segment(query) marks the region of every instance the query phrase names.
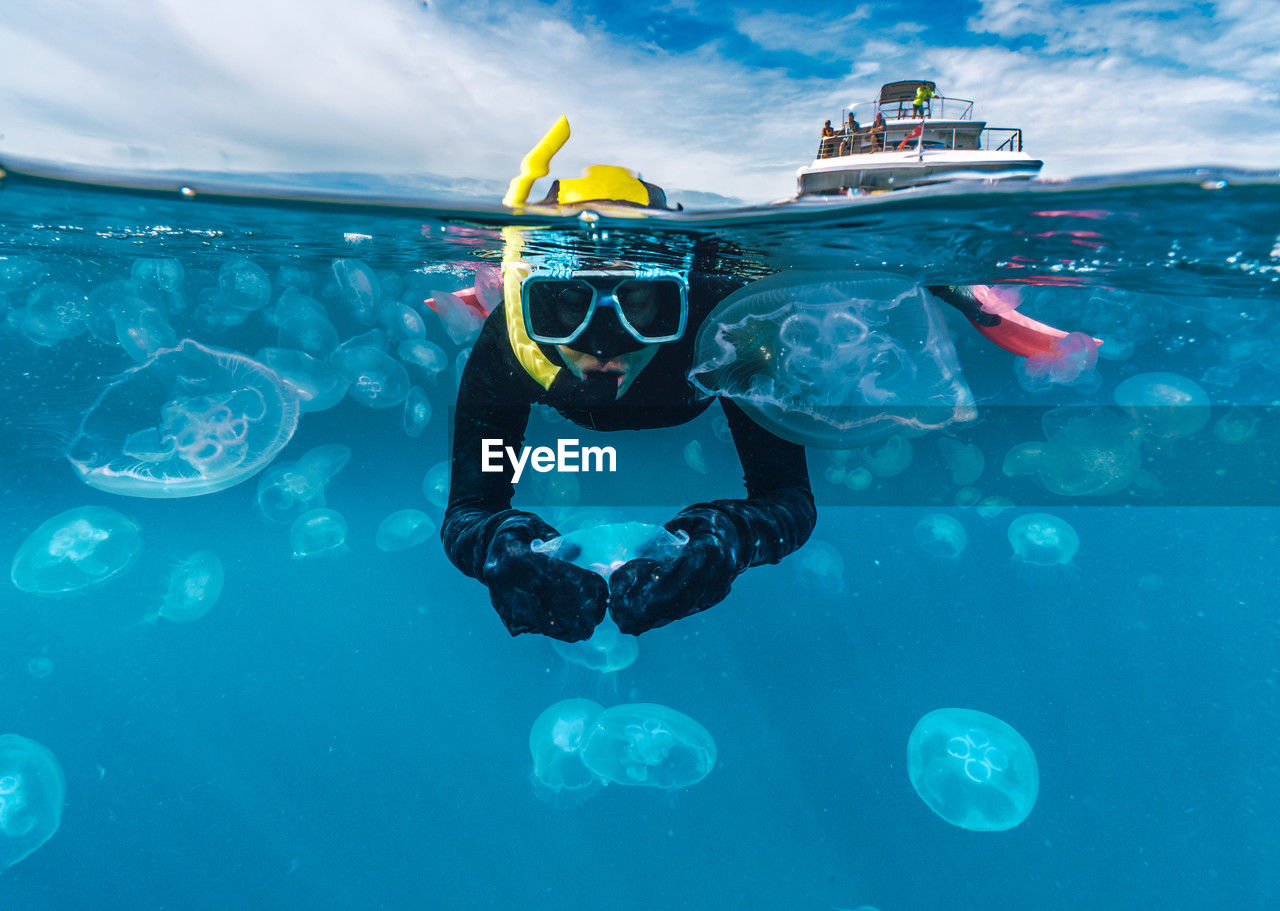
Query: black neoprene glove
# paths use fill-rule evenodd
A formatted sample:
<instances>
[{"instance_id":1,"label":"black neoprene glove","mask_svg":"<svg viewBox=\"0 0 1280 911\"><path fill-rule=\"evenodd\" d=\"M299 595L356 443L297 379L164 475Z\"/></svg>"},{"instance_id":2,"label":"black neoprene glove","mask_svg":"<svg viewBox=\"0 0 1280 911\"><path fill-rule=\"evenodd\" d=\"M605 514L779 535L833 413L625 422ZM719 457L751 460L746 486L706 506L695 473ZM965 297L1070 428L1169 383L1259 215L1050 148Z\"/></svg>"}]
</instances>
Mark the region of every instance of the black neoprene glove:
<instances>
[{"instance_id":1,"label":"black neoprene glove","mask_svg":"<svg viewBox=\"0 0 1280 911\"><path fill-rule=\"evenodd\" d=\"M534 514L514 512L498 526L487 550L482 579L489 589L492 604L512 636L529 632L539 633L567 642L586 640L605 616L609 587L600 575L546 554L533 551L530 546L534 540L548 540L559 536L557 531Z\"/></svg>"},{"instance_id":2,"label":"black neoprene glove","mask_svg":"<svg viewBox=\"0 0 1280 911\"><path fill-rule=\"evenodd\" d=\"M656 561L642 556L619 567L610 578L610 612L622 633L636 635L704 610L723 600L729 593L732 582L741 570L739 533L727 514L710 504L698 504L681 512L665 526L670 531L688 533L689 540L674 557Z\"/></svg>"}]
</instances>

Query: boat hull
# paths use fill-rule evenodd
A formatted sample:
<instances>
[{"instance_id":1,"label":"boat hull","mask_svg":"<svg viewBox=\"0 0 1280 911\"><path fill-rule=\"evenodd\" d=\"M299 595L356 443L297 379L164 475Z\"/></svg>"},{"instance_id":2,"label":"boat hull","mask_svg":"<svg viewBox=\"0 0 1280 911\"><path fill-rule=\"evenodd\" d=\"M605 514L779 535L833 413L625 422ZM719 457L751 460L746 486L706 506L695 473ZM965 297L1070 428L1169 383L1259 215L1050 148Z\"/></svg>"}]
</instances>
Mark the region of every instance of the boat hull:
<instances>
[{"instance_id":1,"label":"boat hull","mask_svg":"<svg viewBox=\"0 0 1280 911\"><path fill-rule=\"evenodd\" d=\"M1019 152L997 157L989 155L976 156L952 153L946 157L926 154L921 158L913 151L876 153L816 160L813 165L800 168L797 173L797 191L799 196L842 194L849 191L877 191L898 189L966 178L1003 179L1028 179L1037 175L1044 163Z\"/></svg>"}]
</instances>

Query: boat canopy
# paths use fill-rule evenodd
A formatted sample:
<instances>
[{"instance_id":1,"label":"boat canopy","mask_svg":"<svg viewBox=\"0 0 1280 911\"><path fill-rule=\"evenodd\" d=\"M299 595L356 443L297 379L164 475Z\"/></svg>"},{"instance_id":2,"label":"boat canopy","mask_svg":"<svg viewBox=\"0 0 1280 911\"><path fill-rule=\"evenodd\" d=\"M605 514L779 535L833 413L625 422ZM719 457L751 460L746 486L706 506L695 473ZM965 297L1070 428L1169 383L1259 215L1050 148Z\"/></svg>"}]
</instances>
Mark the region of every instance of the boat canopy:
<instances>
[{"instance_id":1,"label":"boat canopy","mask_svg":"<svg viewBox=\"0 0 1280 911\"><path fill-rule=\"evenodd\" d=\"M936 83L925 80L904 80L882 85L877 104L877 112L882 112L896 105L898 109L898 117L905 117L910 111L915 99L917 91L920 87L927 87L933 94L937 94Z\"/></svg>"}]
</instances>

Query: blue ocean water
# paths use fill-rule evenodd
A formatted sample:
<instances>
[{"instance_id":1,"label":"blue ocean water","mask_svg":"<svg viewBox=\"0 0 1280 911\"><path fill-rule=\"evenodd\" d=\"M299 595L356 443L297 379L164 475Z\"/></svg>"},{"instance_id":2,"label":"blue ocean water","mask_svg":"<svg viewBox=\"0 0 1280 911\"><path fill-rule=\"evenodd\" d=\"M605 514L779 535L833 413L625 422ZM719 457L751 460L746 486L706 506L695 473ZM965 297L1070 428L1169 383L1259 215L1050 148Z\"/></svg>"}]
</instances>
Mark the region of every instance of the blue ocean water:
<instances>
[{"instance_id":1,"label":"blue ocean water","mask_svg":"<svg viewBox=\"0 0 1280 911\"><path fill-rule=\"evenodd\" d=\"M492 207L374 205L349 197L255 200L252 193L180 195L161 186L107 189L9 175L0 191L1 332L0 554L10 558L45 519L76 506L111 506L139 524L144 547L133 566L104 584L58 599L1 587L0 728L48 746L64 769L68 793L59 831L0 877L0 906L7 909L322 908L875 908L882 909L1275 908L1280 881L1280 661L1275 559L1280 527L1274 457L1280 390L1280 184L1262 175L1203 171L1003 187L953 186L874 197L677 216L651 223L514 218ZM481 587L449 565L437 541L390 554L374 546L379 522L400 508L442 512L423 497L423 474L447 457L459 346L421 302L430 292L470 286L477 266L502 258L501 226L512 222L677 247L691 234L723 243L720 270L752 278L791 268L888 272L925 284L984 283L1018 288L1034 318L1105 339L1095 371L1075 386L1019 383L1016 358L985 341L954 312L945 318L979 418L909 441L911 464L856 491L843 481L861 456L809 451L819 522L811 545L777 565L748 570L714 609L641 636L637 663L607 677L564 662L543 638L507 636ZM202 497L129 498L86 486L65 457L87 408L136 362L102 330L68 335L28 319L37 289L58 282L84 294L175 259L184 267L164 306L177 335L250 356L279 338L273 315L285 286L305 284L346 338L370 328L346 317L333 259L367 263L387 300L414 307L451 366L424 387L434 414L421 437L406 436L399 408L369 409L352 400L303 416L280 461L338 442L353 452L325 494L350 525L345 551L294 560L287 525L266 522L255 504L256 478ZM706 779L677 792L609 785L577 798L535 785L528 743L530 724L551 703L570 698L667 705L694 718L716 738L717 764ZM971 832L945 823L920 800L907 777L907 736L925 713L950 706L986 711L1013 726L1036 751L1040 795L1027 821L1006 832ZM1112 393L1124 379L1157 370L1197 382L1213 404L1204 429L1166 439L1142 438L1124 485L1077 495L1001 470L1006 452L1042 434L1046 413L1119 415ZM572 434L619 447L617 475L581 479L580 506L614 520L660 522L691 501L741 495L741 471L712 411L690 425L648 434ZM211 613L192 624L152 622L174 563L201 549L219 554L226 585ZM1068 566L1033 567L1014 560L1006 529L1027 512L1049 512L1071 523L1082 543ZM243 256L271 279L270 301L233 326L215 319L220 269ZM914 528L934 512L959 520L968 542L956 560L926 552ZM973 484L957 484L941 439L976 445L986 462ZM531 422L532 442L563 438L570 426L542 415ZM551 511L564 503L530 485L516 502ZM1015 506L979 512L965 486ZM708 473L693 470L684 452L696 440ZM835 552L843 566L800 558Z\"/></svg>"}]
</instances>

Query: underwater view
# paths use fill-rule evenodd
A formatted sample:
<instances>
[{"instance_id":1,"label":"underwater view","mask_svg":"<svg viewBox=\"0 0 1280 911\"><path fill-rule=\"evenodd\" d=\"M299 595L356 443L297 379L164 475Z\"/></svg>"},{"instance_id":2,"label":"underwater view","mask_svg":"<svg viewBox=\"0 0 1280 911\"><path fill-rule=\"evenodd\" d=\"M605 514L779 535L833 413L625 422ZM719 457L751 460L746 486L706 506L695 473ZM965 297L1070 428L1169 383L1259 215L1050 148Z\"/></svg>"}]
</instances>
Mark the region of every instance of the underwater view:
<instances>
[{"instance_id":1,"label":"underwater view","mask_svg":"<svg viewBox=\"0 0 1280 911\"><path fill-rule=\"evenodd\" d=\"M0 550L10 569L0 593L0 906L6 909L349 908L861 909L1277 908L1280 892L1280 610L1275 591L1280 502L1280 179L1256 172L1204 168L1025 183L964 181L883 193L687 211L558 210L333 186L141 180L13 166L0 179ZM596 596L600 614L584 625L568 599L539 623L520 619L539 593L463 521L459 453L490 418L474 402L541 401L540 357L572 333L541 322L536 305L570 274L640 342L685 344L693 369L608 374L617 403L663 377L691 394L639 428L579 421L593 405L539 405L492 454L522 516L521 557ZM718 589L722 514L766 473L796 472L806 468L816 517L749 540ZM697 604L651 617L644 568L679 565L699 548L700 562L676 586ZM519 373L493 372L488 339L528 332ZM680 302L681 325L639 321L636 288ZM582 264L628 265L631 284L605 284Z\"/></svg>"}]
</instances>

